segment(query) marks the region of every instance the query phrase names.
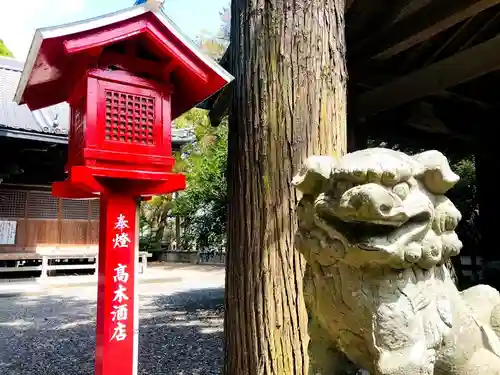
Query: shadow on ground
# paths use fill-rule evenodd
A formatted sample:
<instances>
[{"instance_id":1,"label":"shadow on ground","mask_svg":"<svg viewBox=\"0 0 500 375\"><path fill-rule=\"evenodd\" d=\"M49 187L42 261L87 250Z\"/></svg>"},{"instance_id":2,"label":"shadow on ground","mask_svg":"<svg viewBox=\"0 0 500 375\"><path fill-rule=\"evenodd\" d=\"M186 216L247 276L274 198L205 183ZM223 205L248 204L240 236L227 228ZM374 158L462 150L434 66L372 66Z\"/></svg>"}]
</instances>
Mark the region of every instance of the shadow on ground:
<instances>
[{"instance_id":1,"label":"shadow on ground","mask_svg":"<svg viewBox=\"0 0 500 375\"><path fill-rule=\"evenodd\" d=\"M38 297L14 297L0 299L0 375L92 375L93 371L95 332L95 300L82 298L59 296L42 296ZM223 306L224 288L195 290L168 295L141 297L139 368L139 375L210 375L221 374L223 355Z\"/></svg>"}]
</instances>

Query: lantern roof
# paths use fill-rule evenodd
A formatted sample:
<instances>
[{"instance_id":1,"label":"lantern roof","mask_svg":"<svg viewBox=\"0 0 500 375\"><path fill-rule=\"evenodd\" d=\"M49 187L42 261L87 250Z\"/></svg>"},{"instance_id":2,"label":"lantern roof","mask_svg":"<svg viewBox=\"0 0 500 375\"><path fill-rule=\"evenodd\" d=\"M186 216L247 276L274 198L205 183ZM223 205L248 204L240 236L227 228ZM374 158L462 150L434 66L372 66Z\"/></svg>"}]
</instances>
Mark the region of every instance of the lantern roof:
<instances>
[{"instance_id":1,"label":"lantern roof","mask_svg":"<svg viewBox=\"0 0 500 375\"><path fill-rule=\"evenodd\" d=\"M182 33L179 29L159 8L149 3L101 16L59 26L43 28L36 30L24 69L15 96L15 101L19 104L27 104L32 111L66 101L70 98L74 85L84 76L88 69L97 66L102 56L120 56L130 64L126 66L149 67L149 73L154 72L160 88L163 80L165 88L173 86L172 103L172 120L192 108L223 88L234 78L211 58L201 51L197 45Z\"/></svg>"}]
</instances>

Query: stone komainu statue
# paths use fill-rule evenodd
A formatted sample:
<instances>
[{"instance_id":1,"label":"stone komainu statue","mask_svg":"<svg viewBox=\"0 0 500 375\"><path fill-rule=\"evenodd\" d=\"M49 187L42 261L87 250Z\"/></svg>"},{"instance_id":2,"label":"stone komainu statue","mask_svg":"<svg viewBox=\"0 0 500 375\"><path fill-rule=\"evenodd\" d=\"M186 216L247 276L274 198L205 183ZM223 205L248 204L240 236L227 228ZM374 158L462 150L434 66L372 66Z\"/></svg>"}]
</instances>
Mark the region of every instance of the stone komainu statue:
<instances>
[{"instance_id":1,"label":"stone komainu statue","mask_svg":"<svg viewBox=\"0 0 500 375\"><path fill-rule=\"evenodd\" d=\"M451 171L446 157L436 150L411 156L389 149L373 148L348 154L338 160L328 157L311 157L292 182L303 195L298 206L299 226L296 236L296 247L306 258L308 265L304 282L305 296L310 316L310 339L311 375L337 375L355 373L354 366L378 375L500 375L500 295L495 289L481 285L459 293L445 264L450 257L458 254L462 245L454 230L462 216L445 194L460 178Z\"/></svg>"}]
</instances>

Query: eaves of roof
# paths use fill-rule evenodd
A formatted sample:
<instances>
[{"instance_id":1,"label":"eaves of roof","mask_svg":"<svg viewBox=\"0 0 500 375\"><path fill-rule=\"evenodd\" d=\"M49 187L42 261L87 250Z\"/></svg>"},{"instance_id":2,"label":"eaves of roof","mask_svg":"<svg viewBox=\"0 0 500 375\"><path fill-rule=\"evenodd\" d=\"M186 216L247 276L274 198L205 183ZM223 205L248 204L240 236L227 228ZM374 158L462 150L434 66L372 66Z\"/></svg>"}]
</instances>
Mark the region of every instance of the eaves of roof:
<instances>
[{"instance_id":1,"label":"eaves of roof","mask_svg":"<svg viewBox=\"0 0 500 375\"><path fill-rule=\"evenodd\" d=\"M37 141L66 144L69 126L69 107L67 103L63 103L53 106L34 111L30 111L26 105L19 105L13 101L16 89L21 76L24 64L14 59L5 57L0 57L0 136L14 138L35 140ZM177 147L195 140L194 133L189 129L172 129L172 141Z\"/></svg>"}]
</instances>

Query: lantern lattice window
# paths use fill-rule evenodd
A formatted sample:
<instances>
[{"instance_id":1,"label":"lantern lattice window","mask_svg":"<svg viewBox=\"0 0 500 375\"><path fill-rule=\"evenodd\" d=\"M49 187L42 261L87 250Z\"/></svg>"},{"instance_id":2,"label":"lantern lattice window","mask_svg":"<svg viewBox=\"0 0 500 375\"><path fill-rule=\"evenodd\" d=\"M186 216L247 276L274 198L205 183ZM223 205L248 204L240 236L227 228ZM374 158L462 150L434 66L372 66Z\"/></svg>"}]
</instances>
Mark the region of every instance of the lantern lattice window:
<instances>
[{"instance_id":1,"label":"lantern lattice window","mask_svg":"<svg viewBox=\"0 0 500 375\"><path fill-rule=\"evenodd\" d=\"M106 117L105 136L106 140L147 145L154 145L154 140L153 131L155 118L154 109L155 107L154 98L140 95L134 95L122 93L111 90L105 90L106 102Z\"/></svg>"}]
</instances>

